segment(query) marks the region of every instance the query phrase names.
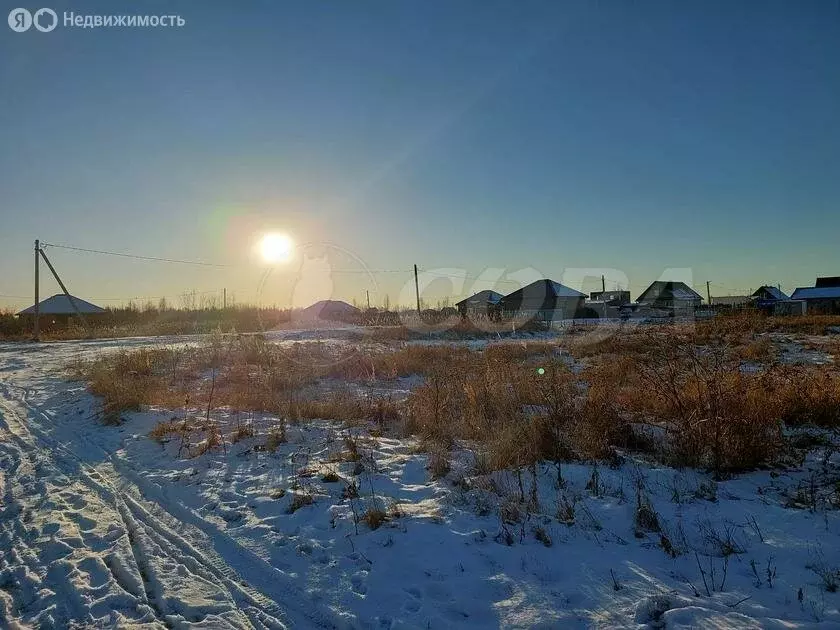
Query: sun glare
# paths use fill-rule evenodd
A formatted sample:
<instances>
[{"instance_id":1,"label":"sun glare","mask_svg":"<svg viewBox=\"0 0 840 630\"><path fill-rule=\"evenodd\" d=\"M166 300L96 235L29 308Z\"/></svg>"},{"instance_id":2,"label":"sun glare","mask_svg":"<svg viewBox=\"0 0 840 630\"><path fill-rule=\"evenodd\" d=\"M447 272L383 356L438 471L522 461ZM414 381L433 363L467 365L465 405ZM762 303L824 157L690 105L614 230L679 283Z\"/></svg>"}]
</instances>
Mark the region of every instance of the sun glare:
<instances>
[{"instance_id":1,"label":"sun glare","mask_svg":"<svg viewBox=\"0 0 840 630\"><path fill-rule=\"evenodd\" d=\"M261 255L266 262L272 263L285 262L291 257L293 246L291 239L285 234L270 233L264 235L260 244Z\"/></svg>"}]
</instances>

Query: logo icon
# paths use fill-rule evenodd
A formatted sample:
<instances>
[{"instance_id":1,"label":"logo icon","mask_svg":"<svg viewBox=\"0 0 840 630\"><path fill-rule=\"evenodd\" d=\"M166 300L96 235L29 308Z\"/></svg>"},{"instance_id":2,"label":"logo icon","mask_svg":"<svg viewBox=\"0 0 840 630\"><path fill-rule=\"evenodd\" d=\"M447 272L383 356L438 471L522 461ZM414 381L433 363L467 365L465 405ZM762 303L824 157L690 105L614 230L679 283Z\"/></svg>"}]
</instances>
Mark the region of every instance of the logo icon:
<instances>
[{"instance_id":1,"label":"logo icon","mask_svg":"<svg viewBox=\"0 0 840 630\"><path fill-rule=\"evenodd\" d=\"M58 21L58 17L55 11L49 8L41 8L35 13L32 21L36 29L42 32L46 33L50 32L56 28Z\"/></svg>"},{"instance_id":2,"label":"logo icon","mask_svg":"<svg viewBox=\"0 0 840 630\"><path fill-rule=\"evenodd\" d=\"M10 11L8 18L9 27L13 30L18 33L27 31L31 26L33 22L32 14L26 8L17 8Z\"/></svg>"}]
</instances>

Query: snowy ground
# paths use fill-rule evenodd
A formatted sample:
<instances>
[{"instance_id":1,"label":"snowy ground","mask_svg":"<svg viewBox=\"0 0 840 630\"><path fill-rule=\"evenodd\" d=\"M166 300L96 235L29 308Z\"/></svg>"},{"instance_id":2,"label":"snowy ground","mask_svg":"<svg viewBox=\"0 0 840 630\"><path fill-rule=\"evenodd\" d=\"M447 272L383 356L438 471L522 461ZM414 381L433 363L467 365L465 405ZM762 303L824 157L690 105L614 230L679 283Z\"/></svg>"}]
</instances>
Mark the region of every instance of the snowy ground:
<instances>
[{"instance_id":1,"label":"snowy ground","mask_svg":"<svg viewBox=\"0 0 840 630\"><path fill-rule=\"evenodd\" d=\"M128 627L345 628L510 628L640 627L777 628L840 627L840 524L831 495L840 462L817 452L793 470L756 472L717 484L702 474L628 462L617 468L565 465L560 488L555 467L547 464L538 471L534 503L531 472L522 475L526 504L519 503L519 481L513 473L476 475L468 452L454 452L452 469L442 480L430 481L427 458L412 441L370 435L362 426L353 430L363 461L341 458L348 430L337 423L315 422L295 426L274 453L263 449L264 437L256 436L194 458L178 458L177 440L158 442L146 436L156 423L173 415L162 411L133 414L121 427L104 427L95 416L96 402L79 383L68 382L62 368L75 358L114 348L147 344L153 340L0 345L0 627ZM353 518L372 506L382 506L388 520L375 530ZM643 531L634 520L640 498L657 516ZM410 380L380 385L397 392L412 385Z\"/></svg>"}]
</instances>

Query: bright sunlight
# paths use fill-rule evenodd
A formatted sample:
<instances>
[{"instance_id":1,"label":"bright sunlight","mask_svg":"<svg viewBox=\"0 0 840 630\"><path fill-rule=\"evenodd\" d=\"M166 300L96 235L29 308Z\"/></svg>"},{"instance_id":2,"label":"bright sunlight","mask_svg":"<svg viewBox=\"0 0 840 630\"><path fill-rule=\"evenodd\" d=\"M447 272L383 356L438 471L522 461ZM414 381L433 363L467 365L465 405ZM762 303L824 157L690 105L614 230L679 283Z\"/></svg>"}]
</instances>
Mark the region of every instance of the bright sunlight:
<instances>
[{"instance_id":1,"label":"bright sunlight","mask_svg":"<svg viewBox=\"0 0 840 630\"><path fill-rule=\"evenodd\" d=\"M264 235L260 244L261 255L266 262L273 263L285 262L290 259L293 249L293 242L286 234L269 233Z\"/></svg>"}]
</instances>

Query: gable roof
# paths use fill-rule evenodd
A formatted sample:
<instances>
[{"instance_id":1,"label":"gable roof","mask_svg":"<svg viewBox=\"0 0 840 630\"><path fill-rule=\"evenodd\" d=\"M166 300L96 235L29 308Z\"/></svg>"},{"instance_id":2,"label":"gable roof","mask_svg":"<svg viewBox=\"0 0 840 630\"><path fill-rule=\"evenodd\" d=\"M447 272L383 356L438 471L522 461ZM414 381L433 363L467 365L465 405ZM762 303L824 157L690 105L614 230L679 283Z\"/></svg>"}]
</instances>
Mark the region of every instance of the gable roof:
<instances>
[{"instance_id":1,"label":"gable roof","mask_svg":"<svg viewBox=\"0 0 840 630\"><path fill-rule=\"evenodd\" d=\"M771 299L778 300L786 300L790 298L777 287L770 285L763 285L756 290L752 295L752 297L760 297L760 294L763 292L769 295Z\"/></svg>"},{"instance_id":2,"label":"gable roof","mask_svg":"<svg viewBox=\"0 0 840 630\"><path fill-rule=\"evenodd\" d=\"M797 300L820 299L840 299L840 286L827 286L825 287L814 287L796 288L791 297L791 299Z\"/></svg>"},{"instance_id":3,"label":"gable roof","mask_svg":"<svg viewBox=\"0 0 840 630\"><path fill-rule=\"evenodd\" d=\"M76 313L67 295L63 294L56 294L38 303L40 315L72 315ZM105 309L102 308L75 296L72 296L75 304L79 311L83 314L93 314L104 313ZM33 305L19 312L18 315L35 315L35 306Z\"/></svg>"},{"instance_id":4,"label":"gable roof","mask_svg":"<svg viewBox=\"0 0 840 630\"><path fill-rule=\"evenodd\" d=\"M515 302L525 299L530 301L538 299L542 300L546 300L558 298L576 298L585 299L586 295L562 284L549 279L538 280L507 295L502 298L500 302Z\"/></svg>"},{"instance_id":5,"label":"gable roof","mask_svg":"<svg viewBox=\"0 0 840 630\"><path fill-rule=\"evenodd\" d=\"M455 306L480 306L490 304L496 304L504 297L500 293L490 290L483 290L475 294L456 303Z\"/></svg>"},{"instance_id":6,"label":"gable roof","mask_svg":"<svg viewBox=\"0 0 840 630\"><path fill-rule=\"evenodd\" d=\"M653 301L660 299L682 301L690 301L703 300L700 295L683 282L677 281L655 281L637 298L636 302Z\"/></svg>"}]
</instances>

